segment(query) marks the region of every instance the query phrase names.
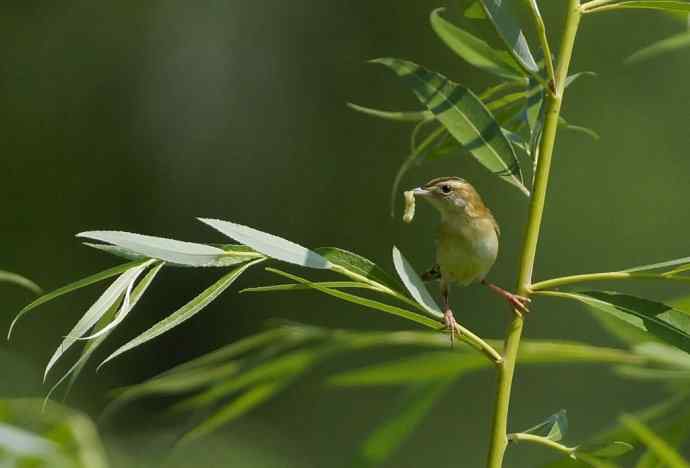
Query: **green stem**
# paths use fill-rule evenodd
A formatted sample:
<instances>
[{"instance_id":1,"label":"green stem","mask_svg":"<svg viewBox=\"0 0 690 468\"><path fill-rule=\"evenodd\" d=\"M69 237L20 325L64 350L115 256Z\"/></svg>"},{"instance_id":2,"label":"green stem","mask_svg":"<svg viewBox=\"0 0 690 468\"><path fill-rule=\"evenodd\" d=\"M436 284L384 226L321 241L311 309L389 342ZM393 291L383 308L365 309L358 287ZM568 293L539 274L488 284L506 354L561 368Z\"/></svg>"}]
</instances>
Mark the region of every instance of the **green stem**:
<instances>
[{"instance_id":1,"label":"green stem","mask_svg":"<svg viewBox=\"0 0 690 468\"><path fill-rule=\"evenodd\" d=\"M559 443L545 437L539 436L533 434L521 433L514 433L509 436L510 441L519 442L528 442L545 446L558 451L564 453L568 455L572 455L576 448L571 448Z\"/></svg>"},{"instance_id":2,"label":"green stem","mask_svg":"<svg viewBox=\"0 0 690 468\"><path fill-rule=\"evenodd\" d=\"M536 252L543 214L552 156L558 124L563 94L576 36L581 16L579 0L568 0L566 21L558 58L558 67L556 72L555 95L548 95L543 134L539 152L540 158L535 177L534 188L531 200L519 269L517 290L519 295L529 295ZM512 384L523 326L523 318L516 313L508 328L504 348L504 361L498 372L498 385L487 466L491 468L501 468L508 441L507 434L507 425Z\"/></svg>"},{"instance_id":3,"label":"green stem","mask_svg":"<svg viewBox=\"0 0 690 468\"><path fill-rule=\"evenodd\" d=\"M690 277L686 276L676 276L661 274L646 273L624 272L610 272L583 274L561 277L542 281L535 283L531 286L531 291L538 291L547 289L551 289L562 286L586 282L618 280L634 280L638 279L643 280L661 280L684 281L690 281Z\"/></svg>"},{"instance_id":4,"label":"green stem","mask_svg":"<svg viewBox=\"0 0 690 468\"><path fill-rule=\"evenodd\" d=\"M556 80L551 51L544 22L537 5L536 0L528 0L528 4L531 10L533 18L544 56L547 73L551 82L555 84ZM555 91L549 86L546 87L549 93L553 93Z\"/></svg>"}]
</instances>

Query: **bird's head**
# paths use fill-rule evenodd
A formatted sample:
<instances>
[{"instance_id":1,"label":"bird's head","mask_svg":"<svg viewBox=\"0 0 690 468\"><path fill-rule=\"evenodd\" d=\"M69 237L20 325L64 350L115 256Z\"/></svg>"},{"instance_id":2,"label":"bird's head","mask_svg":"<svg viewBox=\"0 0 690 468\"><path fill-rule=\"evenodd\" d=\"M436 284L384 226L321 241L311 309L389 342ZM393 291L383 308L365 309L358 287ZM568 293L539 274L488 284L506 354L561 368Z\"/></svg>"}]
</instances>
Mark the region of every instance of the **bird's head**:
<instances>
[{"instance_id":1,"label":"bird's head","mask_svg":"<svg viewBox=\"0 0 690 468\"><path fill-rule=\"evenodd\" d=\"M430 202L435 208L439 210L443 218L454 218L460 216L466 216L473 217L484 216L488 211L476 189L468 182L458 177L443 177L433 179L426 184L413 190L414 195L422 198Z\"/></svg>"}]
</instances>

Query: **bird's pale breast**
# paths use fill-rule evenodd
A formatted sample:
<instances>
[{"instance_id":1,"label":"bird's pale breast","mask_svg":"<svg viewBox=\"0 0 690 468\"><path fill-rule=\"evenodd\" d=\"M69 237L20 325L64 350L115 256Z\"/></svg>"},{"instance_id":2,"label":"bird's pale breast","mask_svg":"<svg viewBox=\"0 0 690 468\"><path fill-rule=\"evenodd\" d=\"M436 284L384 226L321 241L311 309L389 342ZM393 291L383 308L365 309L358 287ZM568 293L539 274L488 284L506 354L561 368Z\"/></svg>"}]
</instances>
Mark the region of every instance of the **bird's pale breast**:
<instances>
[{"instance_id":1,"label":"bird's pale breast","mask_svg":"<svg viewBox=\"0 0 690 468\"><path fill-rule=\"evenodd\" d=\"M466 285L484 279L495 262L498 252L498 237L493 223L487 219L479 219L451 225L447 223L441 223L437 248L437 260L442 274L447 281Z\"/></svg>"}]
</instances>

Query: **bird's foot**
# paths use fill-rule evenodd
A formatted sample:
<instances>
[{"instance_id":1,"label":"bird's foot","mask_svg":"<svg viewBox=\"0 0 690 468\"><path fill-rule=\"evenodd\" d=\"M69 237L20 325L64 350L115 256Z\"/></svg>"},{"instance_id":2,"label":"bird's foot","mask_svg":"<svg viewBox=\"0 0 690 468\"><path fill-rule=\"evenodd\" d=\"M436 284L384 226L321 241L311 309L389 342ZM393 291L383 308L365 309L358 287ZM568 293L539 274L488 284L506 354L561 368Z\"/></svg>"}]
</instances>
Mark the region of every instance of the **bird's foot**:
<instances>
[{"instance_id":1,"label":"bird's foot","mask_svg":"<svg viewBox=\"0 0 690 468\"><path fill-rule=\"evenodd\" d=\"M531 301L530 298L515 294L508 291L498 286L488 282L484 281L482 282L495 292L505 298L512 308L516 315L522 317L524 313L528 313L529 311L528 305Z\"/></svg>"},{"instance_id":2,"label":"bird's foot","mask_svg":"<svg viewBox=\"0 0 690 468\"><path fill-rule=\"evenodd\" d=\"M454 317L452 310L448 309L444 313L444 322L446 327L450 333L450 340L451 348L453 345L456 334L458 338L460 338L460 334L458 325Z\"/></svg>"}]
</instances>

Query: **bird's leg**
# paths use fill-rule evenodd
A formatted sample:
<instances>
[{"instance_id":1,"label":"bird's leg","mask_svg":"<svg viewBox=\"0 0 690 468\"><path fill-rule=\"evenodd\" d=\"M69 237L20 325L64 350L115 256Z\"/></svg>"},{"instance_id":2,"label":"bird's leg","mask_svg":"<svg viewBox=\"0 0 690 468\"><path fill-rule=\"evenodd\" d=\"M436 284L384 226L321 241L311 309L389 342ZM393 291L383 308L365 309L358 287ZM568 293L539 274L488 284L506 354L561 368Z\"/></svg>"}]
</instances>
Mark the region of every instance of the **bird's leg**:
<instances>
[{"instance_id":1,"label":"bird's leg","mask_svg":"<svg viewBox=\"0 0 690 468\"><path fill-rule=\"evenodd\" d=\"M457 334L459 339L461 337L457 328L457 323L454 317L452 310L450 309L448 297L449 293L449 288L447 282L443 279L441 279L441 291L443 307L444 318L444 322L450 333L450 342L452 347L454 343L455 334Z\"/></svg>"},{"instance_id":2,"label":"bird's leg","mask_svg":"<svg viewBox=\"0 0 690 468\"><path fill-rule=\"evenodd\" d=\"M492 290L507 300L510 305L512 306L513 310L517 315L522 316L522 313L526 313L530 311L529 310L527 304L531 302L529 298L512 293L496 285L485 280L482 280L481 283L487 286Z\"/></svg>"}]
</instances>

